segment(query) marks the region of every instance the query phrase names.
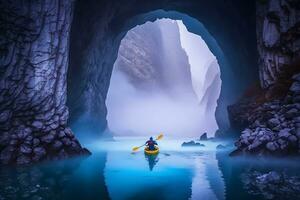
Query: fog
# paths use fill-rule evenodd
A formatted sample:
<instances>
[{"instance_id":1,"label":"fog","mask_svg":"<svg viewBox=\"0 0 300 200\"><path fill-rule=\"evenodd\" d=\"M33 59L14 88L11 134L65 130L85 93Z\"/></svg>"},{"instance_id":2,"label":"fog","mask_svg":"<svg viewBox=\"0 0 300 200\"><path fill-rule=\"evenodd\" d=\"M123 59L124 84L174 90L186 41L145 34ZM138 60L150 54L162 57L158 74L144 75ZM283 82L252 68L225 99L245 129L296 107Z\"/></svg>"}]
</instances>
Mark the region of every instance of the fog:
<instances>
[{"instance_id":1,"label":"fog","mask_svg":"<svg viewBox=\"0 0 300 200\"><path fill-rule=\"evenodd\" d=\"M106 102L108 113L107 118L108 122L108 126L115 136L119 136L156 135L161 132L168 136L183 137L199 137L203 132L207 132L209 136L213 136L218 127L214 116L220 91L221 84L219 67L215 57L209 50L207 46L201 37L188 32L182 22L167 19L163 19L152 22L148 22L129 31L122 41L120 47L118 57L115 63Z\"/></svg>"}]
</instances>

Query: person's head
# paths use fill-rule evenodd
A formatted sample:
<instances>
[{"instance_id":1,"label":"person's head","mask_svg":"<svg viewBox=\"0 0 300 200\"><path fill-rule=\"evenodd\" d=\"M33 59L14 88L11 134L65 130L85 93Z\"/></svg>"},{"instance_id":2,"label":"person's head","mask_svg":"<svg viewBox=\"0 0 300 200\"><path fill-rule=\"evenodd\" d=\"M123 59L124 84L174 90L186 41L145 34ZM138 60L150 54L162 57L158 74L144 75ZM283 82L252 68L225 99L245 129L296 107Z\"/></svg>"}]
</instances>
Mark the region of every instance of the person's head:
<instances>
[{"instance_id":1,"label":"person's head","mask_svg":"<svg viewBox=\"0 0 300 200\"><path fill-rule=\"evenodd\" d=\"M153 137L150 137L150 140L153 140Z\"/></svg>"}]
</instances>

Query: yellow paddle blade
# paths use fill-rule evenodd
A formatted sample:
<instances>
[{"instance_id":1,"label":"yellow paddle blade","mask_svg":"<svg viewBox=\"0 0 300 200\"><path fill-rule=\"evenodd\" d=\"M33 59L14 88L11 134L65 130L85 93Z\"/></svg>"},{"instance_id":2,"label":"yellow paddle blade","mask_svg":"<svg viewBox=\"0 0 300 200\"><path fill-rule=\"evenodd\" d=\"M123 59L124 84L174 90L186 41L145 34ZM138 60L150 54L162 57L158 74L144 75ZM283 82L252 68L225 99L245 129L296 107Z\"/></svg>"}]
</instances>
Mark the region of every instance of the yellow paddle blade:
<instances>
[{"instance_id":1,"label":"yellow paddle blade","mask_svg":"<svg viewBox=\"0 0 300 200\"><path fill-rule=\"evenodd\" d=\"M156 140L159 140L163 138L163 134L161 134L157 136Z\"/></svg>"},{"instance_id":2,"label":"yellow paddle blade","mask_svg":"<svg viewBox=\"0 0 300 200\"><path fill-rule=\"evenodd\" d=\"M133 147L132 151L136 151L141 147Z\"/></svg>"}]
</instances>

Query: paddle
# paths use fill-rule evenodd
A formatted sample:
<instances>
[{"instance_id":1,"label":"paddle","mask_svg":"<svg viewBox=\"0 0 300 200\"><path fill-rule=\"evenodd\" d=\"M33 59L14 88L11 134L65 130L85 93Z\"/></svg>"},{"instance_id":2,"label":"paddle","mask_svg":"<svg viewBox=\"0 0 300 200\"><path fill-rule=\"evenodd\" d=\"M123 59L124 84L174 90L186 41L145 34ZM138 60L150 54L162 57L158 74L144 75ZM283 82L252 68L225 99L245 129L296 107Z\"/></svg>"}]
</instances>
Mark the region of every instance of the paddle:
<instances>
[{"instance_id":1,"label":"paddle","mask_svg":"<svg viewBox=\"0 0 300 200\"><path fill-rule=\"evenodd\" d=\"M142 145L138 147L133 147L132 151L135 151L140 150L138 149L146 145L145 143L144 145ZM163 138L163 134L160 134L160 136L159 134L155 140L159 140Z\"/></svg>"}]
</instances>

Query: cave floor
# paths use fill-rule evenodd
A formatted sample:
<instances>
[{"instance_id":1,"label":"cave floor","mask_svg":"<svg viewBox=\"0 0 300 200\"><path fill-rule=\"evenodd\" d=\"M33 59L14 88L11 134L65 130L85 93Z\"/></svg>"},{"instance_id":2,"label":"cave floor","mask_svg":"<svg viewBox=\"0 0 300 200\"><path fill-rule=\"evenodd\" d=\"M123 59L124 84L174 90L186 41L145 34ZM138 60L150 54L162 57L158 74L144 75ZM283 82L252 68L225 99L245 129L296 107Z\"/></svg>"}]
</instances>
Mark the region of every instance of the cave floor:
<instances>
[{"instance_id":1,"label":"cave floor","mask_svg":"<svg viewBox=\"0 0 300 200\"><path fill-rule=\"evenodd\" d=\"M65 160L46 162L37 165L24 167L0 167L0 199L230 199L258 199L299 199L300 185L299 159L285 159L284 163L281 159L259 158L261 159L234 157L227 156L233 147L229 146L221 150L216 150L216 146L220 144L232 144L232 141L220 141L216 142L206 141L200 141L205 147L181 147L182 142L190 139L181 140L169 139L164 139L159 142L161 152L156 156L148 157L142 151L132 154L131 147L144 143L145 138L129 137L116 137L115 141L97 142L88 145L93 154L89 157L75 158Z\"/></svg>"}]
</instances>

